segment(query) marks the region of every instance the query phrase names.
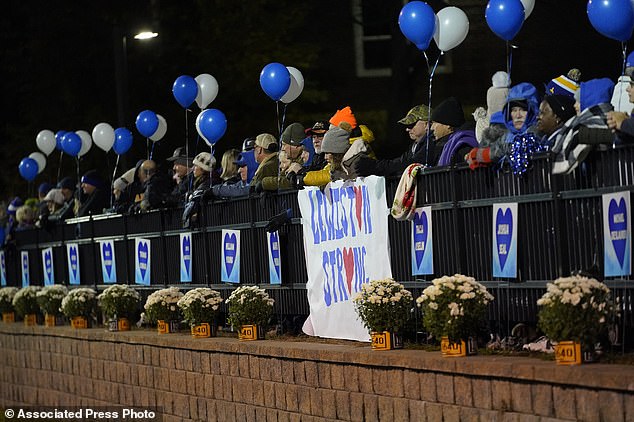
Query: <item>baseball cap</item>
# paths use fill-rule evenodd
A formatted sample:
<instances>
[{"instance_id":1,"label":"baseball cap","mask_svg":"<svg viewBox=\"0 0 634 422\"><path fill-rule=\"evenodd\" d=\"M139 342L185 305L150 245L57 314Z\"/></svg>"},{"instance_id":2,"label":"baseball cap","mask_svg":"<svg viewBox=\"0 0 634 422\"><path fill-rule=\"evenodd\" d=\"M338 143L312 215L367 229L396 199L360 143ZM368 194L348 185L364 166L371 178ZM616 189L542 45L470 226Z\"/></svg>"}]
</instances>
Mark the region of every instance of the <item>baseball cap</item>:
<instances>
[{"instance_id":1,"label":"baseball cap","mask_svg":"<svg viewBox=\"0 0 634 422\"><path fill-rule=\"evenodd\" d=\"M188 158L187 156L186 149L185 147L179 147L174 150L172 157L167 158L167 161L174 162L176 162L176 164L180 164L185 165L191 164L192 160L192 158Z\"/></svg>"},{"instance_id":2,"label":"baseball cap","mask_svg":"<svg viewBox=\"0 0 634 422\"><path fill-rule=\"evenodd\" d=\"M277 142L274 136L268 133L265 133L258 135L255 140L255 145L259 146L265 149L270 151L272 150L271 146L273 145L277 146ZM275 148L273 148L273 150L278 150Z\"/></svg>"},{"instance_id":3,"label":"baseball cap","mask_svg":"<svg viewBox=\"0 0 634 422\"><path fill-rule=\"evenodd\" d=\"M305 137L304 127L299 123L292 123L284 130L281 136L281 141L286 144L294 146L301 146L302 142Z\"/></svg>"},{"instance_id":4,"label":"baseball cap","mask_svg":"<svg viewBox=\"0 0 634 422\"><path fill-rule=\"evenodd\" d=\"M404 125L410 125L415 123L420 120L428 120L430 115L430 108L426 105L417 105L409 110L406 116L397 122Z\"/></svg>"},{"instance_id":5,"label":"baseball cap","mask_svg":"<svg viewBox=\"0 0 634 422\"><path fill-rule=\"evenodd\" d=\"M247 137L249 138L245 138L242 145L242 151L244 152L249 151L254 149L255 145L255 138L253 137Z\"/></svg>"},{"instance_id":6,"label":"baseball cap","mask_svg":"<svg viewBox=\"0 0 634 422\"><path fill-rule=\"evenodd\" d=\"M308 134L312 135L315 134L323 134L327 131L329 127L329 123L327 122L322 121L318 121L314 123L314 125L309 129L308 130Z\"/></svg>"}]
</instances>

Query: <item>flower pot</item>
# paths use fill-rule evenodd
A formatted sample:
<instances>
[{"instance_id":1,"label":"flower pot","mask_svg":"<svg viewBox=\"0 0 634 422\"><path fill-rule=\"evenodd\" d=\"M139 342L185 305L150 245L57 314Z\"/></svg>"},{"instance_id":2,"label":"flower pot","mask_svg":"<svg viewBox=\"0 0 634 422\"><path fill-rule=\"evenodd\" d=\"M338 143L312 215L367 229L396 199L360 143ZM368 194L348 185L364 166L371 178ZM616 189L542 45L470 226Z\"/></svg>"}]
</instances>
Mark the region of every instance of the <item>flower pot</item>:
<instances>
[{"instance_id":1,"label":"flower pot","mask_svg":"<svg viewBox=\"0 0 634 422\"><path fill-rule=\"evenodd\" d=\"M162 334L175 333L179 332L180 327L180 323L179 321L169 320L171 321L158 320L157 325L157 329L159 334Z\"/></svg>"},{"instance_id":2,"label":"flower pot","mask_svg":"<svg viewBox=\"0 0 634 422\"><path fill-rule=\"evenodd\" d=\"M265 336L264 330L260 327L256 325L241 325L239 332L239 340L249 341L254 340L264 340Z\"/></svg>"},{"instance_id":3,"label":"flower pot","mask_svg":"<svg viewBox=\"0 0 634 422\"><path fill-rule=\"evenodd\" d=\"M560 341L555 347L555 357L557 365L578 365L582 363L582 358L581 345L579 342L569 341Z\"/></svg>"},{"instance_id":4,"label":"flower pot","mask_svg":"<svg viewBox=\"0 0 634 422\"><path fill-rule=\"evenodd\" d=\"M2 322L5 323L11 323L15 322L15 313L13 312L3 312L2 315Z\"/></svg>"},{"instance_id":5,"label":"flower pot","mask_svg":"<svg viewBox=\"0 0 634 422\"><path fill-rule=\"evenodd\" d=\"M72 327L76 329L84 329L89 328L89 321L86 317L80 316L76 317L72 317L71 320L71 327Z\"/></svg>"},{"instance_id":6,"label":"flower pot","mask_svg":"<svg viewBox=\"0 0 634 422\"><path fill-rule=\"evenodd\" d=\"M201 323L203 324L195 325L191 325L191 335L195 338L200 338L217 337L217 325L214 323L211 324L207 323Z\"/></svg>"},{"instance_id":7,"label":"flower pot","mask_svg":"<svg viewBox=\"0 0 634 422\"><path fill-rule=\"evenodd\" d=\"M403 349L403 342L402 337L398 334L387 331L382 332L371 332L371 346L373 350L384 350Z\"/></svg>"},{"instance_id":8,"label":"flower pot","mask_svg":"<svg viewBox=\"0 0 634 422\"><path fill-rule=\"evenodd\" d=\"M37 315L35 314L26 314L24 317L24 325L27 326L33 326L37 325Z\"/></svg>"},{"instance_id":9,"label":"flower pot","mask_svg":"<svg viewBox=\"0 0 634 422\"><path fill-rule=\"evenodd\" d=\"M44 322L46 327L64 326L65 322L63 316L60 316L52 314L45 314L45 317Z\"/></svg>"},{"instance_id":10,"label":"flower pot","mask_svg":"<svg viewBox=\"0 0 634 422\"><path fill-rule=\"evenodd\" d=\"M459 342L451 342L448 337L441 337L441 352L443 357L462 357L477 354L477 343L474 337L469 337L465 343L464 339Z\"/></svg>"},{"instance_id":11,"label":"flower pot","mask_svg":"<svg viewBox=\"0 0 634 422\"><path fill-rule=\"evenodd\" d=\"M115 318L117 319L112 319L108 321L108 330L112 332L123 331L130 331L130 323L128 319L126 318Z\"/></svg>"}]
</instances>

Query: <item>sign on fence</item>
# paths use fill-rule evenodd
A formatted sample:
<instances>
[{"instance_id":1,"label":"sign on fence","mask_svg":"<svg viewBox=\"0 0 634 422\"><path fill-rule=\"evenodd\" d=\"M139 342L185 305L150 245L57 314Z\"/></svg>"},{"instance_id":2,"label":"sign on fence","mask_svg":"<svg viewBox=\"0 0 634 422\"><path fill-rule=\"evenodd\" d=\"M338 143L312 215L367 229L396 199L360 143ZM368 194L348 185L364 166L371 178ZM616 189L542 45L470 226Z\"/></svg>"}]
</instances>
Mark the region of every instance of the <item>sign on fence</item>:
<instances>
[{"instance_id":1,"label":"sign on fence","mask_svg":"<svg viewBox=\"0 0 634 422\"><path fill-rule=\"evenodd\" d=\"M191 232L187 233L180 233L180 282L192 282L192 251Z\"/></svg>"},{"instance_id":2,"label":"sign on fence","mask_svg":"<svg viewBox=\"0 0 634 422\"><path fill-rule=\"evenodd\" d=\"M66 243L67 255L67 260L69 276L69 283L72 285L80 285L80 273L78 248L78 244L74 243Z\"/></svg>"},{"instance_id":3,"label":"sign on fence","mask_svg":"<svg viewBox=\"0 0 634 422\"><path fill-rule=\"evenodd\" d=\"M21 259L22 281L22 287L26 287L29 286L30 282L29 263L29 256L28 251L21 251Z\"/></svg>"},{"instance_id":4,"label":"sign on fence","mask_svg":"<svg viewBox=\"0 0 634 422\"><path fill-rule=\"evenodd\" d=\"M276 231L272 233L267 233L268 258L269 266L269 284L281 284L281 261L280 250L279 233Z\"/></svg>"},{"instance_id":5,"label":"sign on fence","mask_svg":"<svg viewBox=\"0 0 634 422\"><path fill-rule=\"evenodd\" d=\"M41 250L43 269L43 278L44 286L52 285L55 284L54 274L53 255L53 251L52 246Z\"/></svg>"},{"instance_id":6,"label":"sign on fence","mask_svg":"<svg viewBox=\"0 0 634 422\"><path fill-rule=\"evenodd\" d=\"M116 283L116 268L115 249L114 242L110 240L106 240L104 241L100 241L99 244L103 281L105 284L109 284Z\"/></svg>"},{"instance_id":7,"label":"sign on fence","mask_svg":"<svg viewBox=\"0 0 634 422\"><path fill-rule=\"evenodd\" d=\"M493 204L493 243L493 277L517 278L517 243L518 221L518 208L517 203L511 203L507 204Z\"/></svg>"},{"instance_id":8,"label":"sign on fence","mask_svg":"<svg viewBox=\"0 0 634 422\"><path fill-rule=\"evenodd\" d=\"M135 238L135 283L149 286L151 278L151 243L149 239Z\"/></svg>"},{"instance_id":9,"label":"sign on fence","mask_svg":"<svg viewBox=\"0 0 634 422\"><path fill-rule=\"evenodd\" d=\"M387 225L388 211L385 190L385 180L381 177L371 176L362 180L330 183L323 191L315 187L307 188L298 192L298 198L302 219L308 280L307 285L310 314L315 336L370 341L369 333L358 318L351 299L361 289L361 285L371 280L391 277L391 271Z\"/></svg>"},{"instance_id":10,"label":"sign on fence","mask_svg":"<svg viewBox=\"0 0 634 422\"><path fill-rule=\"evenodd\" d=\"M221 249L221 281L235 283L240 283L240 230L222 230Z\"/></svg>"},{"instance_id":11,"label":"sign on fence","mask_svg":"<svg viewBox=\"0 0 634 422\"><path fill-rule=\"evenodd\" d=\"M623 276L631 274L631 223L630 200L630 191L602 195L603 209L604 259L604 276Z\"/></svg>"},{"instance_id":12,"label":"sign on fence","mask_svg":"<svg viewBox=\"0 0 634 422\"><path fill-rule=\"evenodd\" d=\"M414 215L412 222L411 249L412 271L412 275L422 275L433 274L433 250L432 211L431 206L416 209Z\"/></svg>"},{"instance_id":13,"label":"sign on fence","mask_svg":"<svg viewBox=\"0 0 634 422\"><path fill-rule=\"evenodd\" d=\"M6 264L5 251L3 250L1 251L0 252L0 286L6 286L7 284Z\"/></svg>"}]
</instances>

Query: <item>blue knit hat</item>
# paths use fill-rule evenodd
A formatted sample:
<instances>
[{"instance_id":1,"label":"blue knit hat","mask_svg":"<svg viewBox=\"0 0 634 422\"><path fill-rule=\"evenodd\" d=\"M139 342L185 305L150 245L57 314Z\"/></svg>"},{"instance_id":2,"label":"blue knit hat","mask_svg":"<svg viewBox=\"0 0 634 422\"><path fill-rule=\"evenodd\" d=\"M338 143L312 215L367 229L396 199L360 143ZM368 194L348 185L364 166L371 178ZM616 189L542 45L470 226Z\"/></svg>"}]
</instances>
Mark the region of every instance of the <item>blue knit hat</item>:
<instances>
[{"instance_id":1,"label":"blue knit hat","mask_svg":"<svg viewBox=\"0 0 634 422\"><path fill-rule=\"evenodd\" d=\"M7 208L7 214L11 215L15 215L18 208L22 206L23 205L23 201L18 197L14 197L12 201L9 204Z\"/></svg>"},{"instance_id":2,"label":"blue knit hat","mask_svg":"<svg viewBox=\"0 0 634 422\"><path fill-rule=\"evenodd\" d=\"M55 186L47 182L43 182L45 183L40 184L38 188L38 193L42 195L45 195Z\"/></svg>"},{"instance_id":3,"label":"blue knit hat","mask_svg":"<svg viewBox=\"0 0 634 422\"><path fill-rule=\"evenodd\" d=\"M572 97L579 88L579 82L581 77L581 73L578 69L572 68L565 76L561 75L551 80L546 86L546 95L567 95Z\"/></svg>"}]
</instances>

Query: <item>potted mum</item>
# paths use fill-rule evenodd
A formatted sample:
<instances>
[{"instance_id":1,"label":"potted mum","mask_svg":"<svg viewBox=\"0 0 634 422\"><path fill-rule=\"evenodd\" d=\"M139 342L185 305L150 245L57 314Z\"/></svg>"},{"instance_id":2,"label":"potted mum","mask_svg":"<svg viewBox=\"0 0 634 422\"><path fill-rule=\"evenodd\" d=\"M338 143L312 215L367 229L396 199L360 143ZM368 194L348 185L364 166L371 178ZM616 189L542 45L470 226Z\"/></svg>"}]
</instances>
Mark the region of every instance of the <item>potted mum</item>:
<instances>
[{"instance_id":1,"label":"potted mum","mask_svg":"<svg viewBox=\"0 0 634 422\"><path fill-rule=\"evenodd\" d=\"M265 290L254 286L241 286L234 290L226 301L229 315L228 320L231 325L239 329L239 338L242 340L253 340L264 339L265 330L272 313L274 300L268 296Z\"/></svg>"},{"instance_id":2,"label":"potted mum","mask_svg":"<svg viewBox=\"0 0 634 422\"><path fill-rule=\"evenodd\" d=\"M472 277L457 274L453 276L446 276L432 280L432 284L425 289L420 297L416 301L423 314L423 323L427 331L437 339L441 339L441 350L444 356L464 356L477 353L477 345L474 336L485 320L488 304L495 298L487 291L485 286L479 283Z\"/></svg>"},{"instance_id":3,"label":"potted mum","mask_svg":"<svg viewBox=\"0 0 634 422\"><path fill-rule=\"evenodd\" d=\"M99 306L104 315L107 322L109 331L126 331L130 330L131 323L135 322L137 318L141 297L136 290L127 285L115 284L105 289L102 293L97 296Z\"/></svg>"},{"instance_id":4,"label":"potted mum","mask_svg":"<svg viewBox=\"0 0 634 422\"><path fill-rule=\"evenodd\" d=\"M90 288L75 288L66 295L62 301L61 309L65 316L71 319L71 326L74 328L88 328L91 326L97 301L96 296L96 291Z\"/></svg>"},{"instance_id":5,"label":"potted mum","mask_svg":"<svg viewBox=\"0 0 634 422\"><path fill-rule=\"evenodd\" d=\"M42 288L39 286L28 286L20 289L13 298L13 306L18 316L23 318L25 325L37 325L37 316L39 313L40 308L37 302L37 292Z\"/></svg>"},{"instance_id":6,"label":"potted mum","mask_svg":"<svg viewBox=\"0 0 634 422\"><path fill-rule=\"evenodd\" d=\"M159 334L178 332L180 325L180 321L181 317L178 302L183 295L183 293L179 291L178 287L171 287L156 291L149 295L144 306L146 316L149 321L157 324Z\"/></svg>"},{"instance_id":7,"label":"potted mum","mask_svg":"<svg viewBox=\"0 0 634 422\"><path fill-rule=\"evenodd\" d=\"M617 308L611 299L609 287L593 278L576 275L575 276L558 278L553 282L547 284L547 292L536 302L540 308L538 316L540 329L554 342L558 342L555 348L555 356L559 364L578 364L582 361L594 361L593 353L595 345L603 334L607 332L608 325L618 315Z\"/></svg>"},{"instance_id":8,"label":"potted mum","mask_svg":"<svg viewBox=\"0 0 634 422\"><path fill-rule=\"evenodd\" d=\"M15 295L19 289L16 287L5 287L0 289L0 311L2 314L2 321L6 323L10 323L15 321L15 314L13 304L13 299Z\"/></svg>"},{"instance_id":9,"label":"potted mum","mask_svg":"<svg viewBox=\"0 0 634 422\"><path fill-rule=\"evenodd\" d=\"M209 288L197 288L188 291L178 302L178 306L181 310L185 320L190 324L192 336L197 338L204 337L216 337L217 329L216 319L220 305L222 304L223 300L218 292Z\"/></svg>"},{"instance_id":10,"label":"potted mum","mask_svg":"<svg viewBox=\"0 0 634 422\"><path fill-rule=\"evenodd\" d=\"M45 326L49 327L60 326L64 325L63 315L60 309L63 298L68 294L68 289L62 285L51 285L43 287L36 295L36 298L41 311L45 314Z\"/></svg>"},{"instance_id":11,"label":"potted mum","mask_svg":"<svg viewBox=\"0 0 634 422\"><path fill-rule=\"evenodd\" d=\"M389 350L403 347L401 332L404 328L409 318L413 299L411 293L401 284L396 282L392 279L383 279L381 280L374 280L362 285L361 290L353 299L354 306L365 327L370 331L373 350Z\"/></svg>"}]
</instances>

